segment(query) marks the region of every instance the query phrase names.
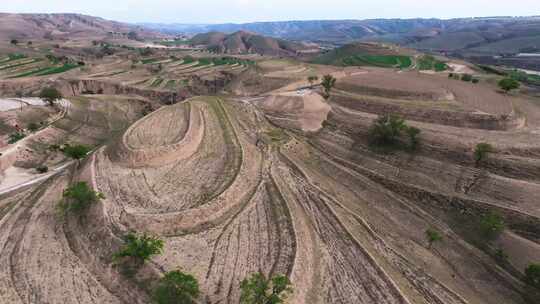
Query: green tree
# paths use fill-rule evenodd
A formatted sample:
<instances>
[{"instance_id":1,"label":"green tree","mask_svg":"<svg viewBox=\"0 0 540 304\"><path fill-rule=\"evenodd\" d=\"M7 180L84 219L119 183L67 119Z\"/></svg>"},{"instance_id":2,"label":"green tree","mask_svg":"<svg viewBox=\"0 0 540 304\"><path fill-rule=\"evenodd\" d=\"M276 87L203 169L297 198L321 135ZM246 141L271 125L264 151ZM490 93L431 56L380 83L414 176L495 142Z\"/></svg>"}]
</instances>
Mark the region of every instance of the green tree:
<instances>
[{"instance_id":1,"label":"green tree","mask_svg":"<svg viewBox=\"0 0 540 304\"><path fill-rule=\"evenodd\" d=\"M461 80L467 82L468 82L472 81L473 77L472 75L468 74L464 74L461 76Z\"/></svg>"},{"instance_id":2,"label":"green tree","mask_svg":"<svg viewBox=\"0 0 540 304\"><path fill-rule=\"evenodd\" d=\"M323 86L324 92L323 96L326 100L327 99L330 97L330 93L333 88L334 87L336 82L336 78L331 75L324 75L321 84Z\"/></svg>"},{"instance_id":3,"label":"green tree","mask_svg":"<svg viewBox=\"0 0 540 304\"><path fill-rule=\"evenodd\" d=\"M535 288L540 289L540 263L533 263L528 266L525 270L525 282L529 285L535 287Z\"/></svg>"},{"instance_id":4,"label":"green tree","mask_svg":"<svg viewBox=\"0 0 540 304\"><path fill-rule=\"evenodd\" d=\"M102 194L95 191L85 182L78 182L68 187L68 188L63 191L63 198L60 202L58 206L59 210L61 211L62 215L72 212L76 214L81 214L89 208L92 204L97 202L104 197Z\"/></svg>"},{"instance_id":5,"label":"green tree","mask_svg":"<svg viewBox=\"0 0 540 304\"><path fill-rule=\"evenodd\" d=\"M504 78L498 82L498 86L506 92L508 93L508 92L512 90L517 89L520 87L520 83L516 80L511 78Z\"/></svg>"},{"instance_id":6,"label":"green tree","mask_svg":"<svg viewBox=\"0 0 540 304\"><path fill-rule=\"evenodd\" d=\"M486 160L488 156L488 153L492 153L494 150L492 146L490 144L486 143L480 143L476 145L474 152L474 159L477 166L482 162Z\"/></svg>"},{"instance_id":7,"label":"green tree","mask_svg":"<svg viewBox=\"0 0 540 304\"><path fill-rule=\"evenodd\" d=\"M279 304L284 302L288 294L292 292L291 283L287 276L279 275L275 276L270 279L260 272L254 274L249 278L243 280L240 287L241 289L240 304Z\"/></svg>"},{"instance_id":8,"label":"green tree","mask_svg":"<svg viewBox=\"0 0 540 304\"><path fill-rule=\"evenodd\" d=\"M91 148L85 145L66 145L66 147L62 150L65 155L73 159L78 160L85 158L91 150Z\"/></svg>"},{"instance_id":9,"label":"green tree","mask_svg":"<svg viewBox=\"0 0 540 304\"><path fill-rule=\"evenodd\" d=\"M309 84L310 82L310 86L313 87L314 83L319 80L318 76L314 75L310 75L312 76L308 76L308 79L307 77Z\"/></svg>"},{"instance_id":10,"label":"green tree","mask_svg":"<svg viewBox=\"0 0 540 304\"><path fill-rule=\"evenodd\" d=\"M139 235L132 233L128 233L124 238L124 246L113 256L115 259L124 258L130 258L139 263L136 264L141 265L155 255L163 253L164 241L156 237L151 236L146 234Z\"/></svg>"},{"instance_id":11,"label":"green tree","mask_svg":"<svg viewBox=\"0 0 540 304\"><path fill-rule=\"evenodd\" d=\"M404 119L396 115L392 114L387 114L380 116L376 119L371 127L368 132L368 138L371 145L380 146L392 146L396 145L401 132L407 128Z\"/></svg>"},{"instance_id":12,"label":"green tree","mask_svg":"<svg viewBox=\"0 0 540 304\"><path fill-rule=\"evenodd\" d=\"M153 300L158 304L189 304L198 303L194 300L198 298L200 293L198 281L192 275L184 273L180 271L172 271L166 273L159 281L153 293Z\"/></svg>"},{"instance_id":13,"label":"green tree","mask_svg":"<svg viewBox=\"0 0 540 304\"><path fill-rule=\"evenodd\" d=\"M497 238L501 234L505 228L505 224L503 218L498 214L493 212L489 212L481 218L479 226L480 232L485 239L489 240L493 240Z\"/></svg>"},{"instance_id":14,"label":"green tree","mask_svg":"<svg viewBox=\"0 0 540 304\"><path fill-rule=\"evenodd\" d=\"M50 106L54 106L55 101L59 100L63 98L62 94L55 88L51 87L43 88L39 95L39 99L40 98L47 102Z\"/></svg>"},{"instance_id":15,"label":"green tree","mask_svg":"<svg viewBox=\"0 0 540 304\"><path fill-rule=\"evenodd\" d=\"M410 149L414 151L418 148L419 140L418 136L421 132L421 130L415 127L407 127L406 130L406 132L409 138Z\"/></svg>"},{"instance_id":16,"label":"green tree","mask_svg":"<svg viewBox=\"0 0 540 304\"><path fill-rule=\"evenodd\" d=\"M432 229L427 229L425 233L429 244L429 248L431 248L434 243L437 242L441 241L443 238L441 234L437 231Z\"/></svg>"}]
</instances>

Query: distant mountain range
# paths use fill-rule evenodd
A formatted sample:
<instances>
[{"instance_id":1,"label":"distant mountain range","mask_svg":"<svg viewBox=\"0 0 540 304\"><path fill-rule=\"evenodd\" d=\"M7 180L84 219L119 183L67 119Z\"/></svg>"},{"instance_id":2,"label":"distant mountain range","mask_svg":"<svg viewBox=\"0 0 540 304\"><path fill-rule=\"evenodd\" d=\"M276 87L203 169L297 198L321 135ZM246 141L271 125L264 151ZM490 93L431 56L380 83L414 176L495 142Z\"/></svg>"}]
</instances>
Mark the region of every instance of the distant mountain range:
<instances>
[{"instance_id":1,"label":"distant mountain range","mask_svg":"<svg viewBox=\"0 0 540 304\"><path fill-rule=\"evenodd\" d=\"M190 43L194 45L203 45L211 51L219 53L232 54L239 54L252 53L264 55L294 55L302 51L308 51L310 47L302 43L293 42L286 40L268 37L244 31L239 31L231 34L227 34L220 32L212 32L196 35L191 39Z\"/></svg>"},{"instance_id":2,"label":"distant mountain range","mask_svg":"<svg viewBox=\"0 0 540 304\"><path fill-rule=\"evenodd\" d=\"M171 34L179 33L194 34L214 31L228 33L240 31L247 31L278 38L299 41L308 41L325 44L343 44L355 41L365 41L388 42L425 50L450 52L463 51L470 54L483 55L528 52L540 52L540 16L531 17L495 17L451 19L447 20L437 19L382 19L360 20L326 20L302 21L263 22L240 24L216 24L212 25L204 24L195 25L179 24L156 24L146 23L141 25L151 29Z\"/></svg>"},{"instance_id":3,"label":"distant mountain range","mask_svg":"<svg viewBox=\"0 0 540 304\"><path fill-rule=\"evenodd\" d=\"M131 37L147 38L159 36L163 34L148 30L141 26L112 21L97 17L78 14L22 14L0 13L0 40L15 39L23 40L40 39L97 39L109 36L127 36L132 31Z\"/></svg>"}]
</instances>

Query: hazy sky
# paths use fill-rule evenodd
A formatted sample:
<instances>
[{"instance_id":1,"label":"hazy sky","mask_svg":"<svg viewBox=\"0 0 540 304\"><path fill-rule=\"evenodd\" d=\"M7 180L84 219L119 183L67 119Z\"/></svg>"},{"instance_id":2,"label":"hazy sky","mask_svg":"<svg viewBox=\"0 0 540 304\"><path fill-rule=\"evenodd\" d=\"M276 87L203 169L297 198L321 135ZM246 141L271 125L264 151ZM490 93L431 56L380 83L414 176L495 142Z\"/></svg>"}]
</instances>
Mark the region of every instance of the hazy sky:
<instances>
[{"instance_id":1,"label":"hazy sky","mask_svg":"<svg viewBox=\"0 0 540 304\"><path fill-rule=\"evenodd\" d=\"M323 19L352 19L429 17L446 18L480 16L509 16L540 15L540 0L515 0L511 1L493 0L451 0L447 1L433 0L229 0L225 1L217 0L0 0L0 12L23 12L32 13L73 12L87 14L120 21L133 22L144 22L209 23Z\"/></svg>"}]
</instances>

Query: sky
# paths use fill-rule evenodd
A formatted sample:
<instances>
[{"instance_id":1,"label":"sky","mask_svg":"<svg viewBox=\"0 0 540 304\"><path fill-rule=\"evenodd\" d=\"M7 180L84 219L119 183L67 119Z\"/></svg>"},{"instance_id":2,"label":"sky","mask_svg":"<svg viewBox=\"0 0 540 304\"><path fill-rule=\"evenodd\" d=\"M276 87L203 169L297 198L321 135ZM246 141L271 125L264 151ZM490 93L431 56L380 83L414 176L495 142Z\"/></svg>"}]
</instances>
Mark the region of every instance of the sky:
<instances>
[{"instance_id":1,"label":"sky","mask_svg":"<svg viewBox=\"0 0 540 304\"><path fill-rule=\"evenodd\" d=\"M540 15L540 0L515 0L511 1L493 0L452 0L448 1L432 0L231 0L225 1L209 0L73 0L0 0L0 12L19 13L80 13L124 22L187 23L239 23L259 21L303 20L326 19L360 19L383 18L446 18L499 16L523 16Z\"/></svg>"}]
</instances>

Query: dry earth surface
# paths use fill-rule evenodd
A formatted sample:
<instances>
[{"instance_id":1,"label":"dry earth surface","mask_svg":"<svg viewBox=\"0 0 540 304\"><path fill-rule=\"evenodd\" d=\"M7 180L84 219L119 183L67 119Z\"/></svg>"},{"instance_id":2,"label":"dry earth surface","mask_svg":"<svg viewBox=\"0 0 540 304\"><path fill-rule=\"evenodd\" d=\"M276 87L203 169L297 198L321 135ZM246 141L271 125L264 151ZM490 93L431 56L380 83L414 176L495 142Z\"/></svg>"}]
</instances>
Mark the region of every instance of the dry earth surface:
<instances>
[{"instance_id":1,"label":"dry earth surface","mask_svg":"<svg viewBox=\"0 0 540 304\"><path fill-rule=\"evenodd\" d=\"M145 280L179 268L196 276L201 288L200 303L239 303L241 280L258 270L268 275L286 274L295 288L286 303L303 304L414 303L423 304L524 303L525 284L521 281L525 265L540 261L540 100L519 93L501 94L488 80L475 84L449 79L446 73L429 74L373 68L338 68L263 57L224 65L206 64L205 58L215 55L187 49L171 57L169 53L158 53L142 61L130 52L88 62L85 66L57 75L8 78L20 70L1 75L0 135L5 140L15 126L43 120L42 128L14 144L3 143L0 159L0 190L0 216L0 303L150 303ZM378 114L396 113L421 130L419 151L378 153L368 145L367 132ZM155 257L132 278L122 275L111 258L121 245L121 238L130 231L150 233L165 240L164 253ZM59 217L56 207L66 186L76 181L85 181L106 197L92 206L84 217ZM475 220L490 212L498 212L507 224L503 234L494 242L479 244L473 232ZM54 107L12 99L18 90L34 92L49 84L59 88L67 100ZM83 143L95 149L84 161L70 163L63 154L48 147L68 143ZM339 80L328 101L323 99L318 86L308 87L306 76L330 74ZM495 149L481 166L476 166L472 154L479 142L489 142ZM443 240L430 246L425 235L427 228L439 231ZM41 164L60 169L44 177L32 171ZM499 249L508 254L508 260L500 263L495 254ZM8 148L18 153L4 153Z\"/></svg>"}]
</instances>

